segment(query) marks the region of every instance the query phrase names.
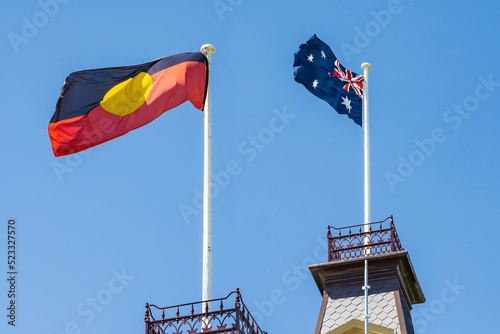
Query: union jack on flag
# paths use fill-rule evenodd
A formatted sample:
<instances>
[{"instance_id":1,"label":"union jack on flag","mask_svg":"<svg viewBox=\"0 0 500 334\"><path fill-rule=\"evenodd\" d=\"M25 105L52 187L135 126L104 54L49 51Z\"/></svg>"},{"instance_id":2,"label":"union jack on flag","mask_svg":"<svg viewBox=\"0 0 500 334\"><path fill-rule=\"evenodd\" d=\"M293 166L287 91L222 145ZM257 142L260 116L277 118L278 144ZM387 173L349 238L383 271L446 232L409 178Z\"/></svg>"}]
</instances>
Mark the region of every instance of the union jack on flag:
<instances>
[{"instance_id":1,"label":"union jack on flag","mask_svg":"<svg viewBox=\"0 0 500 334\"><path fill-rule=\"evenodd\" d=\"M301 45L295 54L294 65L294 79L303 85L313 94L329 103L338 113L345 114L357 124L362 126L362 111L363 83L364 77L349 70L342 66L328 45L327 45L314 34L306 43Z\"/></svg>"},{"instance_id":2,"label":"union jack on flag","mask_svg":"<svg viewBox=\"0 0 500 334\"><path fill-rule=\"evenodd\" d=\"M351 87L357 95L362 99L363 80L365 76L359 75L353 77L352 72L346 68L345 72L340 68L340 64L338 60L336 60L335 63L336 68L333 75L343 81L348 83L342 87L348 92Z\"/></svg>"}]
</instances>

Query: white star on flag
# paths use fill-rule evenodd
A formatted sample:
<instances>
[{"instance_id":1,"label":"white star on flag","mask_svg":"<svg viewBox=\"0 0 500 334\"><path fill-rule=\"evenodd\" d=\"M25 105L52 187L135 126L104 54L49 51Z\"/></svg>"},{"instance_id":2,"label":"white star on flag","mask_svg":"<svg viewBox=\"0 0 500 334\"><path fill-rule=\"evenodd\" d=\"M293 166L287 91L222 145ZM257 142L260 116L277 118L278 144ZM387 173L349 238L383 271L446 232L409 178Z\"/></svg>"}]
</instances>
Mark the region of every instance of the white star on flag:
<instances>
[{"instance_id":1,"label":"white star on flag","mask_svg":"<svg viewBox=\"0 0 500 334\"><path fill-rule=\"evenodd\" d=\"M326 59L326 55L324 51L322 49L321 51L321 55L323 59Z\"/></svg>"},{"instance_id":2,"label":"white star on flag","mask_svg":"<svg viewBox=\"0 0 500 334\"><path fill-rule=\"evenodd\" d=\"M351 103L351 101L346 97L348 96L343 96L341 97L343 101L341 104L345 105L349 112L349 114L352 108Z\"/></svg>"},{"instance_id":3,"label":"white star on flag","mask_svg":"<svg viewBox=\"0 0 500 334\"><path fill-rule=\"evenodd\" d=\"M308 61L312 63L314 58L312 54L310 54L307 59Z\"/></svg>"},{"instance_id":4,"label":"white star on flag","mask_svg":"<svg viewBox=\"0 0 500 334\"><path fill-rule=\"evenodd\" d=\"M316 89L318 85L318 81L319 80L315 79L312 84L312 86L315 90Z\"/></svg>"}]
</instances>

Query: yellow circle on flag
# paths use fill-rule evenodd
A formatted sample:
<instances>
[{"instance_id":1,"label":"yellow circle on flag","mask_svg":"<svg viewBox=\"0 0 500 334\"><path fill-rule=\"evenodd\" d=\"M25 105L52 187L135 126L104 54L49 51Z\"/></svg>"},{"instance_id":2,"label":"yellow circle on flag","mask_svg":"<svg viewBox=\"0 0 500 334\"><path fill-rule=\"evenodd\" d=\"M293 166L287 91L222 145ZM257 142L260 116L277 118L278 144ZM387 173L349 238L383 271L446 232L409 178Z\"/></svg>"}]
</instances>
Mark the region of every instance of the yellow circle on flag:
<instances>
[{"instance_id":1,"label":"yellow circle on flag","mask_svg":"<svg viewBox=\"0 0 500 334\"><path fill-rule=\"evenodd\" d=\"M152 77L147 73L141 71L138 75L116 85L107 92L100 104L106 111L119 116L124 116L133 112L139 108L146 100L150 93L152 85Z\"/></svg>"}]
</instances>

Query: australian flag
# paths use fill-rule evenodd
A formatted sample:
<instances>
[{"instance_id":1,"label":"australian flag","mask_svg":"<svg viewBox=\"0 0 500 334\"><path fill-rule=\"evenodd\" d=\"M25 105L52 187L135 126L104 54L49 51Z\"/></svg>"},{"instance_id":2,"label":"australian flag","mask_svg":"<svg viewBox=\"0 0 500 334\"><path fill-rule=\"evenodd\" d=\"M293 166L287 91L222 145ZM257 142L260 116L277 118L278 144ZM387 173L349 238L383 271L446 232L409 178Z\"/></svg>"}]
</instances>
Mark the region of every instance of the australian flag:
<instances>
[{"instance_id":1,"label":"australian flag","mask_svg":"<svg viewBox=\"0 0 500 334\"><path fill-rule=\"evenodd\" d=\"M294 56L294 79L303 85L313 94L329 103L339 114L346 114L357 124L362 126L362 114L363 76L350 71L340 64L330 47L314 35L304 44L300 45Z\"/></svg>"}]
</instances>

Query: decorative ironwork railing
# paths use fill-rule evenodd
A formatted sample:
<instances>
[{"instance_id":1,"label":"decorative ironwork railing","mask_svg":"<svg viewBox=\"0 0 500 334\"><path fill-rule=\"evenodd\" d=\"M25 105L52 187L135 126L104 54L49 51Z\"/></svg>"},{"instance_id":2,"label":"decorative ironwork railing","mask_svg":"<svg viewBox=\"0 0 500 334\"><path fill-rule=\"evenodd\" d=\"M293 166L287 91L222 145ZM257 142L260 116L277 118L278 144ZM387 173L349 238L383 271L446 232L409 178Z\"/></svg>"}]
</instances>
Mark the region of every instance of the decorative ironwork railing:
<instances>
[{"instance_id":1,"label":"decorative ironwork railing","mask_svg":"<svg viewBox=\"0 0 500 334\"><path fill-rule=\"evenodd\" d=\"M380 222L374 222L369 224L369 231L364 232L364 224L349 226L340 228L336 228L332 226L328 226L328 261L335 261L392 252L403 250L393 222L393 215ZM389 220L390 220L389 228L384 228L383 225ZM332 236L332 229L338 232L338 236ZM359 227L359 232L354 231Z\"/></svg>"},{"instance_id":2,"label":"decorative ironwork railing","mask_svg":"<svg viewBox=\"0 0 500 334\"><path fill-rule=\"evenodd\" d=\"M178 305L167 307L159 307L155 305L146 304L145 320L146 328L146 334L195 334L199 333L208 334L222 333L237 334L267 334L267 332L262 331L243 302L239 289L237 289L224 298L192 303ZM224 304L233 293L235 297L234 307L227 309ZM219 307L219 310L213 311L209 311L209 303L215 308Z\"/></svg>"}]
</instances>

